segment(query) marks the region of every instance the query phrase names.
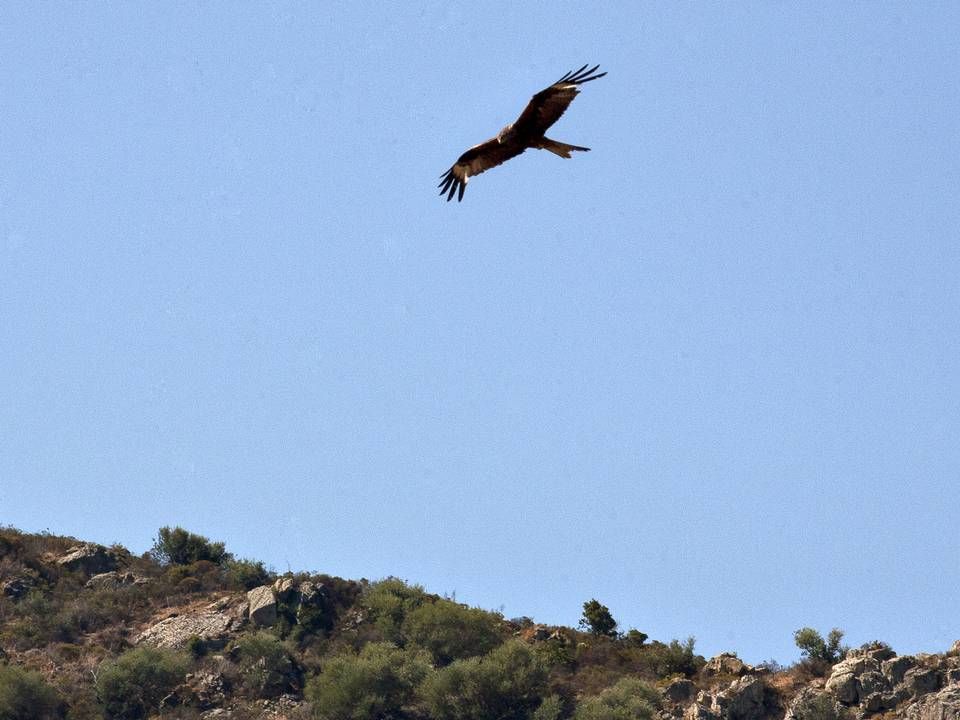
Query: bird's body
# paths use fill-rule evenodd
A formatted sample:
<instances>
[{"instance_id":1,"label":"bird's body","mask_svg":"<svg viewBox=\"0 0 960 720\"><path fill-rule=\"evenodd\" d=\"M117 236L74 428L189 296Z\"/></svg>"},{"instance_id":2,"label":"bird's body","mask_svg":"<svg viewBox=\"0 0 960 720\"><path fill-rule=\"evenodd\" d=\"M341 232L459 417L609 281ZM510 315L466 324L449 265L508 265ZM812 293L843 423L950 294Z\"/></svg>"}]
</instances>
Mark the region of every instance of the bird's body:
<instances>
[{"instance_id":1,"label":"bird's body","mask_svg":"<svg viewBox=\"0 0 960 720\"><path fill-rule=\"evenodd\" d=\"M577 71L565 74L560 80L534 95L518 119L501 130L496 137L472 147L462 154L450 169L441 176L440 195L446 194L449 202L457 193L458 201L462 200L468 179L523 153L528 148L545 149L564 158L571 158L571 151L589 151L589 148L558 142L545 136L546 130L558 120L579 92L578 85L603 77L606 73L593 74L599 66L588 69L585 65Z\"/></svg>"}]
</instances>

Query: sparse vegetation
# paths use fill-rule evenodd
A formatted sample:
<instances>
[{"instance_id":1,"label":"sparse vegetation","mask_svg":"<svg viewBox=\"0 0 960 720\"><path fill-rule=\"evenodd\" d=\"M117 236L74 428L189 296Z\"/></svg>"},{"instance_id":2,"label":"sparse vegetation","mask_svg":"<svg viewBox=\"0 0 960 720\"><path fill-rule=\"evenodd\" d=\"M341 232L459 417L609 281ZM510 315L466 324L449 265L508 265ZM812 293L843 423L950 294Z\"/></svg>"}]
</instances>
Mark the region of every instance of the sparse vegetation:
<instances>
[{"instance_id":1,"label":"sparse vegetation","mask_svg":"<svg viewBox=\"0 0 960 720\"><path fill-rule=\"evenodd\" d=\"M257 561L234 559L222 544L179 528L160 528L153 549L139 557L118 546L108 549L117 571L88 585L92 570L65 567L56 560L81 544L73 538L0 529L0 720L136 720L153 716L195 720L211 708L228 708L237 720L283 715L293 720L593 720L644 720L681 707L662 700L659 690L684 677L696 691L713 692L719 676L699 673L706 661L695 652L695 639L658 641L633 628L621 634L609 609L594 598L584 604L580 629L541 625L526 616L507 621L499 613L469 607L393 577L375 583L290 571L274 586L275 576ZM826 638L808 627L793 635L804 659L794 666L765 665L775 679L765 683L781 708L844 655L843 632L835 628ZM231 621L225 634L205 635L202 624L177 641L178 651L150 647L137 637L143 631L181 616L213 616ZM272 587L278 619L265 629L241 617L247 590L266 585ZM810 696L795 707L797 720L843 720L848 713L832 700ZM886 644L874 641L862 649L894 655Z\"/></svg>"}]
</instances>

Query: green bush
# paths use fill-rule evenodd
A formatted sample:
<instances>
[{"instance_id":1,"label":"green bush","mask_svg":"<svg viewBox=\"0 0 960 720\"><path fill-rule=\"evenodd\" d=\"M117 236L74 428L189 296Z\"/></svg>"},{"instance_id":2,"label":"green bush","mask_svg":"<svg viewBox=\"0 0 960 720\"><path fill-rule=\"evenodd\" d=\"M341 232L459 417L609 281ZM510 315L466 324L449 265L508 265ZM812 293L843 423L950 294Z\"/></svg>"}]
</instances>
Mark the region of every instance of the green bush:
<instances>
[{"instance_id":1,"label":"green bush","mask_svg":"<svg viewBox=\"0 0 960 720\"><path fill-rule=\"evenodd\" d=\"M551 695L543 700L540 706L535 710L531 716L531 720L559 720L563 715L563 700L557 695Z\"/></svg>"},{"instance_id":2,"label":"green bush","mask_svg":"<svg viewBox=\"0 0 960 720\"><path fill-rule=\"evenodd\" d=\"M404 645L402 627L407 614L422 605L428 598L422 587L417 585L410 585L396 578L387 578L368 587L361 602L383 639L399 645Z\"/></svg>"},{"instance_id":3,"label":"green bush","mask_svg":"<svg viewBox=\"0 0 960 720\"><path fill-rule=\"evenodd\" d=\"M186 565L203 560L218 564L222 564L233 557L226 552L224 542L212 542L206 537L192 533L178 526L174 528L166 527L160 528L149 555L162 564Z\"/></svg>"},{"instance_id":4,"label":"green bush","mask_svg":"<svg viewBox=\"0 0 960 720\"><path fill-rule=\"evenodd\" d=\"M631 628L622 638L626 645L638 647L643 646L649 636L645 633L633 628Z\"/></svg>"},{"instance_id":5,"label":"green bush","mask_svg":"<svg viewBox=\"0 0 960 720\"><path fill-rule=\"evenodd\" d=\"M573 716L573 720L650 720L656 715L661 694L653 687L639 679L626 677L597 695L585 698L578 704Z\"/></svg>"},{"instance_id":6,"label":"green bush","mask_svg":"<svg viewBox=\"0 0 960 720\"><path fill-rule=\"evenodd\" d=\"M245 559L229 559L224 564L225 573L228 584L245 590L249 590L269 583L272 578L271 573L267 570L262 562Z\"/></svg>"},{"instance_id":7,"label":"green bush","mask_svg":"<svg viewBox=\"0 0 960 720\"><path fill-rule=\"evenodd\" d=\"M689 677L695 674L704 664L704 659L694 653L695 638L690 637L682 643L674 638L669 644L655 641L643 646L639 662L642 668L659 678L663 678L678 674Z\"/></svg>"},{"instance_id":8,"label":"green bush","mask_svg":"<svg viewBox=\"0 0 960 720\"><path fill-rule=\"evenodd\" d=\"M408 613L403 624L403 634L408 643L413 643L428 650L438 665L446 665L455 660L485 654L501 643L499 616L476 608L468 608L448 600L440 600L433 603L426 603Z\"/></svg>"},{"instance_id":9,"label":"green bush","mask_svg":"<svg viewBox=\"0 0 960 720\"><path fill-rule=\"evenodd\" d=\"M347 651L328 659L323 665L321 673L308 682L306 696L312 703L315 717L325 720L397 720L407 717L407 708L414 696L414 690L432 670L428 654L418 649L402 650L389 643L369 643L357 654Z\"/></svg>"},{"instance_id":10,"label":"green bush","mask_svg":"<svg viewBox=\"0 0 960 720\"><path fill-rule=\"evenodd\" d=\"M432 675L422 685L421 694L430 716L436 720L527 720L541 704L546 685L547 669L536 653L523 641L511 640L496 648L485 656L456 661Z\"/></svg>"},{"instance_id":11,"label":"green bush","mask_svg":"<svg viewBox=\"0 0 960 720\"><path fill-rule=\"evenodd\" d=\"M39 673L18 667L0 664L0 720L52 720L59 717L59 702L57 694Z\"/></svg>"},{"instance_id":12,"label":"green bush","mask_svg":"<svg viewBox=\"0 0 960 720\"><path fill-rule=\"evenodd\" d=\"M290 690L297 691L302 686L300 669L293 660L289 649L277 636L265 631L261 631L254 634L242 636L235 646L239 660L244 688L253 696L262 698L275 697Z\"/></svg>"},{"instance_id":13,"label":"green bush","mask_svg":"<svg viewBox=\"0 0 960 720\"><path fill-rule=\"evenodd\" d=\"M159 709L160 701L170 693L173 688L182 682L189 667L189 662L185 656L174 651L144 647L128 651L102 667L96 678L97 695L104 707L106 717L121 720L138 720Z\"/></svg>"},{"instance_id":14,"label":"green bush","mask_svg":"<svg viewBox=\"0 0 960 720\"><path fill-rule=\"evenodd\" d=\"M596 636L617 637L617 622L612 616L608 608L595 599L591 599L583 604L583 614L579 625Z\"/></svg>"},{"instance_id":15,"label":"green bush","mask_svg":"<svg viewBox=\"0 0 960 720\"><path fill-rule=\"evenodd\" d=\"M814 628L804 627L794 632L795 643L805 658L831 664L836 663L846 655L848 648L841 645L844 632L836 627L829 632L826 641Z\"/></svg>"}]
</instances>

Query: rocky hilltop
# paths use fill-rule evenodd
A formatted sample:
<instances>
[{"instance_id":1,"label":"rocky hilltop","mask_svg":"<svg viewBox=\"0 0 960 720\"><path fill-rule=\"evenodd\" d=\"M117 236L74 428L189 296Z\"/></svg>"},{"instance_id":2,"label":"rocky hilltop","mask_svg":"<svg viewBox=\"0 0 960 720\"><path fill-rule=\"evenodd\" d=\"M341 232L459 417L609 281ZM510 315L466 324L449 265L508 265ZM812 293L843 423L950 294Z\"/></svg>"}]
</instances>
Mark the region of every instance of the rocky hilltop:
<instances>
[{"instance_id":1,"label":"rocky hilltop","mask_svg":"<svg viewBox=\"0 0 960 720\"><path fill-rule=\"evenodd\" d=\"M960 642L942 654L899 655L882 641L817 657L815 651L793 667L751 666L730 652L707 660L694 653L694 640L651 641L638 630L619 632L607 609L594 600L585 603L581 628L548 626L467 606L396 579L353 581L317 573L271 573L261 563L234 558L221 544L178 528L162 528L153 549L139 556L120 546L109 547L65 537L0 528L0 720L162 718L245 720L253 718L443 720L822 720L857 719L960 720Z\"/></svg>"}]
</instances>

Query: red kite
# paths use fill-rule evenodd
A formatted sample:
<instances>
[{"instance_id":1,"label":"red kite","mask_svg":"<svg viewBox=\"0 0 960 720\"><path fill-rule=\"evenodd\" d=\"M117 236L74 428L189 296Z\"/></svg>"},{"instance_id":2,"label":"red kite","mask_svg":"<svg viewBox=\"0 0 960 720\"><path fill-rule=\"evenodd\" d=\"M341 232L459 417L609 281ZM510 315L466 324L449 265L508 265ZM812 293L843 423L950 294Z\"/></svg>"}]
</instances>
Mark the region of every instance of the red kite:
<instances>
[{"instance_id":1,"label":"red kite","mask_svg":"<svg viewBox=\"0 0 960 720\"><path fill-rule=\"evenodd\" d=\"M440 195L447 194L448 203L456 192L461 202L469 178L499 165L531 148L545 149L563 158L571 158L571 151L589 151L589 148L566 144L545 137L545 131L559 119L579 92L578 85L606 76L606 72L593 75L600 65L587 70L585 65L577 71L568 73L555 83L534 95L517 120L501 130L496 137L471 148L461 155L453 166L441 176Z\"/></svg>"}]
</instances>

